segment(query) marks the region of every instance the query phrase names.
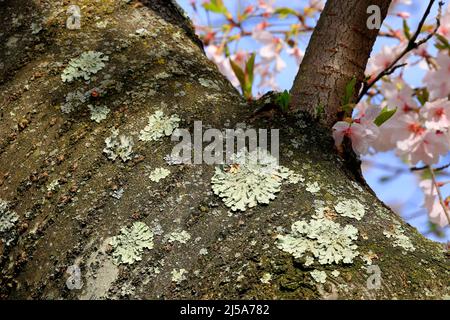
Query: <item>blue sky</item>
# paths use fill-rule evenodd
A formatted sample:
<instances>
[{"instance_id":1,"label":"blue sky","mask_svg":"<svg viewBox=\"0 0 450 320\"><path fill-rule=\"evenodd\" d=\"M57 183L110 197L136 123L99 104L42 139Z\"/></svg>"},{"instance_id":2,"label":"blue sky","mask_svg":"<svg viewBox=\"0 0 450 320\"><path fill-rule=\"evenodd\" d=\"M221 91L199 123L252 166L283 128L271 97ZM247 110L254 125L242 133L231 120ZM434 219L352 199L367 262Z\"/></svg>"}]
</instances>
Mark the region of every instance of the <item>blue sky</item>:
<instances>
[{"instance_id":1,"label":"blue sky","mask_svg":"<svg viewBox=\"0 0 450 320\"><path fill-rule=\"evenodd\" d=\"M431 239L444 242L450 240L450 228L446 228L444 238L438 238L433 234L427 233L428 227L428 219L426 211L421 207L423 200L423 195L418 186L417 176L408 172L407 167L402 161L391 152L366 157L370 161L404 169L405 173L395 175L394 179L386 179L392 175L392 171L374 167L365 171L365 178L381 200L399 211L408 222ZM298 68L293 58L284 53L282 57L288 65L277 77L277 82L281 89L290 89L297 72ZM412 14L409 20L410 28L414 31L429 1L421 1L413 0L413 4L409 6L398 6L397 11L407 11ZM405 78L412 87L419 86L424 75L424 71L416 67L405 71ZM233 13L237 12L239 5L243 8L248 5L257 3L257 0L224 0L226 7ZM209 21L214 26L220 26L223 22L223 18L214 14L207 17L201 8L199 18L202 23ZM293 8L302 8L307 1L278 0L274 3L277 7L290 6L294 4ZM251 51L259 49L257 45L252 39L243 38L237 45L241 48ZM372 52L379 52L382 46L395 44L398 42L387 38L379 37ZM386 24L396 29L402 27L402 20L396 16L387 17ZM185 9L189 16L194 16L189 0L178 0L179 4ZM305 50L309 40L309 35L302 37L299 41L301 49ZM296 20L273 20L277 24L286 25ZM437 13L436 6L428 19L432 22ZM253 22L248 22L246 29L251 30ZM450 189L446 188L444 194L450 194ZM450 161L450 155L441 162ZM435 52L432 48L429 52Z\"/></svg>"}]
</instances>

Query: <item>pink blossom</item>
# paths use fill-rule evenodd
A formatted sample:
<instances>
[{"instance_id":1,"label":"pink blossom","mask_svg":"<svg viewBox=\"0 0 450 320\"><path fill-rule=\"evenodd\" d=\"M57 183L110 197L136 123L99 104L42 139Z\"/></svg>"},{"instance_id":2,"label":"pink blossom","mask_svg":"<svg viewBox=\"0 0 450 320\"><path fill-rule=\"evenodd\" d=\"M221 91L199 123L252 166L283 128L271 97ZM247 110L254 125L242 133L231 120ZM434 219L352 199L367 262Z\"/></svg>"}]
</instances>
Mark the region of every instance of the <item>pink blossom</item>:
<instances>
[{"instance_id":1,"label":"pink blossom","mask_svg":"<svg viewBox=\"0 0 450 320\"><path fill-rule=\"evenodd\" d=\"M450 224L449 223L447 216L441 203L438 198L436 199L433 204L431 208L431 210L429 210L429 215L430 221L434 223L439 225L440 227L444 227ZM447 201L444 201L444 204L446 207L447 212L450 211L449 206Z\"/></svg>"},{"instance_id":2,"label":"pink blossom","mask_svg":"<svg viewBox=\"0 0 450 320\"><path fill-rule=\"evenodd\" d=\"M295 47L287 49L287 53L294 57L296 61L297 65L300 65L302 61L304 56L304 52L299 48L296 45Z\"/></svg>"},{"instance_id":3,"label":"pink blossom","mask_svg":"<svg viewBox=\"0 0 450 320\"><path fill-rule=\"evenodd\" d=\"M375 140L379 132L378 128L375 126L366 126L363 124L355 122L350 123L343 121L338 121L333 127L333 137L335 141L336 146L341 145L344 137L350 138L352 145L352 147L356 154L363 155L368 153L371 142Z\"/></svg>"},{"instance_id":4,"label":"pink blossom","mask_svg":"<svg viewBox=\"0 0 450 320\"><path fill-rule=\"evenodd\" d=\"M423 192L425 196L424 205L424 207L428 209L428 211L431 211L431 209L435 201L436 197L438 194L437 189L435 185L432 180L433 179L425 179L420 182L419 185Z\"/></svg>"},{"instance_id":5,"label":"pink blossom","mask_svg":"<svg viewBox=\"0 0 450 320\"><path fill-rule=\"evenodd\" d=\"M231 59L235 62L242 68L244 68L245 62L248 58L248 53L240 51L233 55L227 58L223 52L218 46L210 45L205 48L206 56L211 60L217 65L220 72L227 77L234 87L239 87L240 85L239 81L233 71L230 64L229 59Z\"/></svg>"},{"instance_id":6,"label":"pink blossom","mask_svg":"<svg viewBox=\"0 0 450 320\"><path fill-rule=\"evenodd\" d=\"M450 58L447 52L446 51L442 52L439 52L436 61L438 66L438 70L430 70L426 75L423 80L429 91L430 95L430 100L447 97L450 93L450 81L447 80L450 79Z\"/></svg>"},{"instance_id":7,"label":"pink blossom","mask_svg":"<svg viewBox=\"0 0 450 320\"><path fill-rule=\"evenodd\" d=\"M436 186L431 179L428 179L420 181L419 185L423 191L425 196L424 203L423 207L427 209L431 222L435 223L442 227L444 227L449 224L447 217L440 201L438 197L438 191ZM446 206L446 210L450 211L448 205L448 201L444 201L444 205Z\"/></svg>"},{"instance_id":8,"label":"pink blossom","mask_svg":"<svg viewBox=\"0 0 450 320\"><path fill-rule=\"evenodd\" d=\"M427 130L422 127L413 127L409 129L414 132L406 139L397 142L397 153L401 156L406 156L407 160L414 165L421 161L427 165L431 165L437 163L441 155L446 155L449 149L449 145L447 137L441 131Z\"/></svg>"},{"instance_id":9,"label":"pink blossom","mask_svg":"<svg viewBox=\"0 0 450 320\"><path fill-rule=\"evenodd\" d=\"M389 67L392 62L398 57L406 45L402 43L397 46L383 46L381 51L369 59L368 65L366 70L366 74L371 76L371 80L388 67Z\"/></svg>"},{"instance_id":10,"label":"pink blossom","mask_svg":"<svg viewBox=\"0 0 450 320\"><path fill-rule=\"evenodd\" d=\"M383 82L380 90L385 98L385 105L387 105L389 109L393 109L397 108L398 114L408 112L418 108L418 103L413 99L414 92L412 88L407 84L404 81L400 76L390 81L385 81Z\"/></svg>"},{"instance_id":11,"label":"pink blossom","mask_svg":"<svg viewBox=\"0 0 450 320\"><path fill-rule=\"evenodd\" d=\"M425 126L429 129L439 130L443 131L448 129L450 126L450 102L447 97L442 99L439 99L433 102L427 102L421 109L420 107L420 112L421 116L425 119Z\"/></svg>"},{"instance_id":12,"label":"pink blossom","mask_svg":"<svg viewBox=\"0 0 450 320\"><path fill-rule=\"evenodd\" d=\"M438 30L438 34L442 35L444 37L448 40L450 40L450 4L447 8L446 12L443 14L440 20L440 26Z\"/></svg>"},{"instance_id":13,"label":"pink blossom","mask_svg":"<svg viewBox=\"0 0 450 320\"><path fill-rule=\"evenodd\" d=\"M273 36L273 34L266 30L255 28L252 33L252 37L257 41L263 44L263 47L260 48L259 53L262 59L262 63L270 63L275 61L275 71L279 72L286 67L286 63L281 59L280 53L283 48L283 43L281 39Z\"/></svg>"},{"instance_id":14,"label":"pink blossom","mask_svg":"<svg viewBox=\"0 0 450 320\"><path fill-rule=\"evenodd\" d=\"M258 0L258 6L261 10L262 8L266 14L270 14L274 13L275 9L274 8L274 4L275 0L269 0L271 1L265 0Z\"/></svg>"}]
</instances>

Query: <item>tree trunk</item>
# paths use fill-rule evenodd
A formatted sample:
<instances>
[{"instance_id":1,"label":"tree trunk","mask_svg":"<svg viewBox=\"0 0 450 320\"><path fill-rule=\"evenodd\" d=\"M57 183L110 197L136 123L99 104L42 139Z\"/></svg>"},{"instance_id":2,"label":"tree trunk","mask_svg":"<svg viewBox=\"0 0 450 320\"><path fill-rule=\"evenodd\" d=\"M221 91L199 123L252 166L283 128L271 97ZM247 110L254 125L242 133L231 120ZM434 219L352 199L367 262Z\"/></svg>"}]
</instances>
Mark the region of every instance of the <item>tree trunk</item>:
<instances>
[{"instance_id":1,"label":"tree trunk","mask_svg":"<svg viewBox=\"0 0 450 320\"><path fill-rule=\"evenodd\" d=\"M357 85L354 91L356 97L359 88L364 78L364 73L369 56L378 34L378 29L368 29L367 24L368 17L367 8L372 5L376 5L380 8L381 22L386 16L391 0L354 0L348 1L328 0L313 33L298 73L291 91L293 106L306 111L314 117L318 116L323 124L330 128L339 119L346 86L355 77L357 81Z\"/></svg>"},{"instance_id":2,"label":"tree trunk","mask_svg":"<svg viewBox=\"0 0 450 320\"><path fill-rule=\"evenodd\" d=\"M280 163L301 174L306 180L300 184L284 185L275 200L243 212L231 212L210 189L215 166L201 165L167 166L164 156L170 153L174 143L167 137L161 141L151 142L138 141L137 136L147 123L147 117L160 108L166 114L178 114L182 120L181 127L192 128L194 120L202 120L204 127L225 128L247 120L251 113L245 101L204 55L185 20L168 1L152 1L147 6L121 1L78 1L82 12L81 30L69 30L65 27L67 6L55 1L7 1L0 9L1 57L0 195L19 216L9 244L1 243L0 282L2 298L52 299L133 298L143 299L210 298L312 299L317 298L442 298L448 295L448 263L443 246L426 239L379 201L367 187L352 181L346 168L333 152L333 140L307 116L279 118L270 121L258 120L252 126L280 128ZM342 225L352 225L358 229L358 257L349 264L303 266L287 253L278 249L276 236L286 234L294 221L309 221L318 205L326 207L331 219ZM140 220L155 230L153 249L144 251L142 260L130 265L115 265L106 241L134 222ZM110 56L104 68L87 83L80 80L69 83L61 82L61 73L69 60L88 50L98 51ZM90 120L87 102L69 115L62 113L59 107L69 92L89 90L100 86L107 92L95 99L112 110L100 124ZM134 159L127 162L108 160L102 151L113 127L134 138ZM353 199L364 206L366 214L360 221L336 214L332 209L345 199ZM81 289L68 290L66 269L73 265L80 265L83 285ZM376 290L367 286L369 259L381 269L381 287ZM336 81L316 88L324 92L319 100L334 99L342 82ZM157 183L148 178L148 171L159 167L170 168L171 175ZM186 230L192 236L185 244L167 241L167 235L178 230ZM405 249L397 239L385 235L400 227L415 250ZM313 280L310 273L315 268L328 273L326 284L320 284ZM186 269L185 280L178 284L172 280L172 270ZM336 55L341 55L340 50L358 44L353 36L347 35L354 41L336 47ZM30 26L33 22L39 24L44 20L41 31L32 34ZM124 189L123 196L110 196L120 189ZM342 1L335 4L337 10L347 5ZM329 274L337 269L341 274L335 278ZM135 34L141 28L147 29L148 33ZM330 30L341 31L340 26L330 26ZM354 61L360 69L365 62ZM310 188L316 182L321 190Z\"/></svg>"}]
</instances>

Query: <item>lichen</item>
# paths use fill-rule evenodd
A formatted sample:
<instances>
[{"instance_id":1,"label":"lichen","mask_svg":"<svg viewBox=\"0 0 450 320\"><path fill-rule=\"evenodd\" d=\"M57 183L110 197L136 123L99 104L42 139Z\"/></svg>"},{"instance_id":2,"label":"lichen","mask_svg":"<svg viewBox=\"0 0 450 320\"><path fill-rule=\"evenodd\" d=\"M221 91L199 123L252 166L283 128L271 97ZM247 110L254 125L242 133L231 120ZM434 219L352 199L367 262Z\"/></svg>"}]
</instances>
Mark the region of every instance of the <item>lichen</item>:
<instances>
[{"instance_id":1,"label":"lichen","mask_svg":"<svg viewBox=\"0 0 450 320\"><path fill-rule=\"evenodd\" d=\"M311 271L310 274L314 280L318 283L322 283L322 284L326 283L326 279L327 277L326 272L318 270L314 269L316 270Z\"/></svg>"},{"instance_id":2,"label":"lichen","mask_svg":"<svg viewBox=\"0 0 450 320\"><path fill-rule=\"evenodd\" d=\"M404 231L400 225L396 225L393 232L385 230L383 233L387 238L392 238L393 242L392 243L394 247L399 247L403 248L406 252L412 252L416 250L416 249L409 238L404 234Z\"/></svg>"},{"instance_id":3,"label":"lichen","mask_svg":"<svg viewBox=\"0 0 450 320\"><path fill-rule=\"evenodd\" d=\"M183 281L186 280L186 276L184 275L188 272L184 269L178 269L180 270L173 269L171 273L172 277L171 278L172 281L178 284L179 284Z\"/></svg>"},{"instance_id":4,"label":"lichen","mask_svg":"<svg viewBox=\"0 0 450 320\"><path fill-rule=\"evenodd\" d=\"M90 80L91 75L95 74L99 71L105 66L104 61L108 61L108 56L104 56L102 52L89 51L83 53L77 58L72 59L67 67L63 71L61 78L63 82L71 82L76 79L81 78L85 80Z\"/></svg>"},{"instance_id":5,"label":"lichen","mask_svg":"<svg viewBox=\"0 0 450 320\"><path fill-rule=\"evenodd\" d=\"M132 159L132 148L134 144L132 138L124 135L119 135L119 130L112 130L112 135L105 139L106 147L102 150L107 156L111 160L115 161L118 156L122 161L125 162Z\"/></svg>"},{"instance_id":6,"label":"lichen","mask_svg":"<svg viewBox=\"0 0 450 320\"><path fill-rule=\"evenodd\" d=\"M311 182L313 183L308 183L306 186L306 191L310 192L311 193L316 193L320 191L320 187L318 183L319 182Z\"/></svg>"},{"instance_id":7,"label":"lichen","mask_svg":"<svg viewBox=\"0 0 450 320\"><path fill-rule=\"evenodd\" d=\"M4 233L10 230L14 227L17 222L19 217L18 216L15 212L8 209L8 202L4 201L5 200L0 199L0 233Z\"/></svg>"},{"instance_id":8,"label":"lichen","mask_svg":"<svg viewBox=\"0 0 450 320\"><path fill-rule=\"evenodd\" d=\"M332 276L336 278L339 277L340 273L341 272L337 270L333 270L331 273Z\"/></svg>"},{"instance_id":9,"label":"lichen","mask_svg":"<svg viewBox=\"0 0 450 320\"><path fill-rule=\"evenodd\" d=\"M132 226L122 228L119 235L112 237L109 243L113 249L112 255L115 263L118 264L132 264L137 261L141 260L144 249L153 249L153 234L149 227L144 222L134 222Z\"/></svg>"},{"instance_id":10,"label":"lichen","mask_svg":"<svg viewBox=\"0 0 450 320\"><path fill-rule=\"evenodd\" d=\"M181 231L175 231L169 234L168 241L169 243L178 242L184 244L191 238L191 236L187 231L183 230Z\"/></svg>"},{"instance_id":11,"label":"lichen","mask_svg":"<svg viewBox=\"0 0 450 320\"><path fill-rule=\"evenodd\" d=\"M260 281L264 284L269 284L272 279L272 275L269 273L265 273L260 279Z\"/></svg>"},{"instance_id":12,"label":"lichen","mask_svg":"<svg viewBox=\"0 0 450 320\"><path fill-rule=\"evenodd\" d=\"M159 182L160 180L165 178L170 175L170 171L164 168L156 168L150 173L149 177L151 181L155 182Z\"/></svg>"},{"instance_id":13,"label":"lichen","mask_svg":"<svg viewBox=\"0 0 450 320\"><path fill-rule=\"evenodd\" d=\"M364 205L361 204L358 200L354 199L346 199L338 202L334 207L337 213L338 213L342 216L356 219L357 220L361 220L365 213L365 210Z\"/></svg>"},{"instance_id":14,"label":"lichen","mask_svg":"<svg viewBox=\"0 0 450 320\"><path fill-rule=\"evenodd\" d=\"M85 102L86 102L86 98L85 94L81 91L79 90L75 90L77 91L69 92L65 98L65 103L61 105L61 110L62 112L67 114L73 111Z\"/></svg>"},{"instance_id":15,"label":"lichen","mask_svg":"<svg viewBox=\"0 0 450 320\"><path fill-rule=\"evenodd\" d=\"M109 115L110 109L104 106L96 106L88 105L88 107L91 113L90 119L98 123L107 118L108 113Z\"/></svg>"},{"instance_id":16,"label":"lichen","mask_svg":"<svg viewBox=\"0 0 450 320\"><path fill-rule=\"evenodd\" d=\"M276 193L280 192L283 180L288 179L291 171L279 165L276 158L270 155L268 151L259 148L249 153L245 148L230 157L233 164L215 168L215 173L211 180L212 189L215 194L222 198L225 205L234 211L238 210L245 211L247 207L251 208L259 204L267 204L272 200L276 198Z\"/></svg>"},{"instance_id":17,"label":"lichen","mask_svg":"<svg viewBox=\"0 0 450 320\"><path fill-rule=\"evenodd\" d=\"M304 221L297 221L292 224L291 229L291 233L287 235L278 235L277 247L282 250L291 254L297 259L304 259L304 263L311 265L311 258L315 258L321 264L342 263L352 263L354 258L358 255L357 246L352 242L358 238L358 230L354 227L350 225L343 227L339 224L326 218L313 219L308 222Z\"/></svg>"},{"instance_id":18,"label":"lichen","mask_svg":"<svg viewBox=\"0 0 450 320\"><path fill-rule=\"evenodd\" d=\"M167 116L160 110L158 110L149 117L148 124L144 129L140 131L139 139L143 141L156 141L165 136L170 136L173 132L178 127L181 120L177 115Z\"/></svg>"}]
</instances>

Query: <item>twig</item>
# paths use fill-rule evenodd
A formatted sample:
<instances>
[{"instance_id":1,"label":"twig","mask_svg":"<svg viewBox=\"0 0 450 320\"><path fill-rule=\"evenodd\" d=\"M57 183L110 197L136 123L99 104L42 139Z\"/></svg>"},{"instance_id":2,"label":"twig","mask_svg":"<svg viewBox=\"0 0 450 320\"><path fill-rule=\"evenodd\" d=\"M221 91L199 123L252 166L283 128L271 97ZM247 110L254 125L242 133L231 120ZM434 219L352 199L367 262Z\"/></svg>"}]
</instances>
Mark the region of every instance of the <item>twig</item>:
<instances>
[{"instance_id":1,"label":"twig","mask_svg":"<svg viewBox=\"0 0 450 320\"><path fill-rule=\"evenodd\" d=\"M422 167L414 167L410 168L410 171L419 171L424 170L432 167L428 166L424 166ZM431 169L434 170L435 172L437 171L441 171L446 169L450 167L450 163L447 164L437 168Z\"/></svg>"},{"instance_id":2,"label":"twig","mask_svg":"<svg viewBox=\"0 0 450 320\"><path fill-rule=\"evenodd\" d=\"M365 96L372 86L382 78L387 75L391 74L397 69L405 65L396 65L405 55L411 51L416 49L423 44L429 40L435 35L438 30L440 26L441 9L445 2L441 1L439 3L438 17L437 15L436 20L436 26L434 30L427 36L423 39L417 42L417 40L427 19L436 0L430 0L427 8L418 26L416 31L409 41L405 48L397 58L372 81L369 83L365 82L361 92L357 100L357 104Z\"/></svg>"},{"instance_id":3,"label":"twig","mask_svg":"<svg viewBox=\"0 0 450 320\"><path fill-rule=\"evenodd\" d=\"M432 181L436 189L440 203L443 209L448 221L450 222L450 216L446 205L441 193L437 182L436 179L434 171L430 166L429 168L431 174L432 180Z\"/></svg>"}]
</instances>

